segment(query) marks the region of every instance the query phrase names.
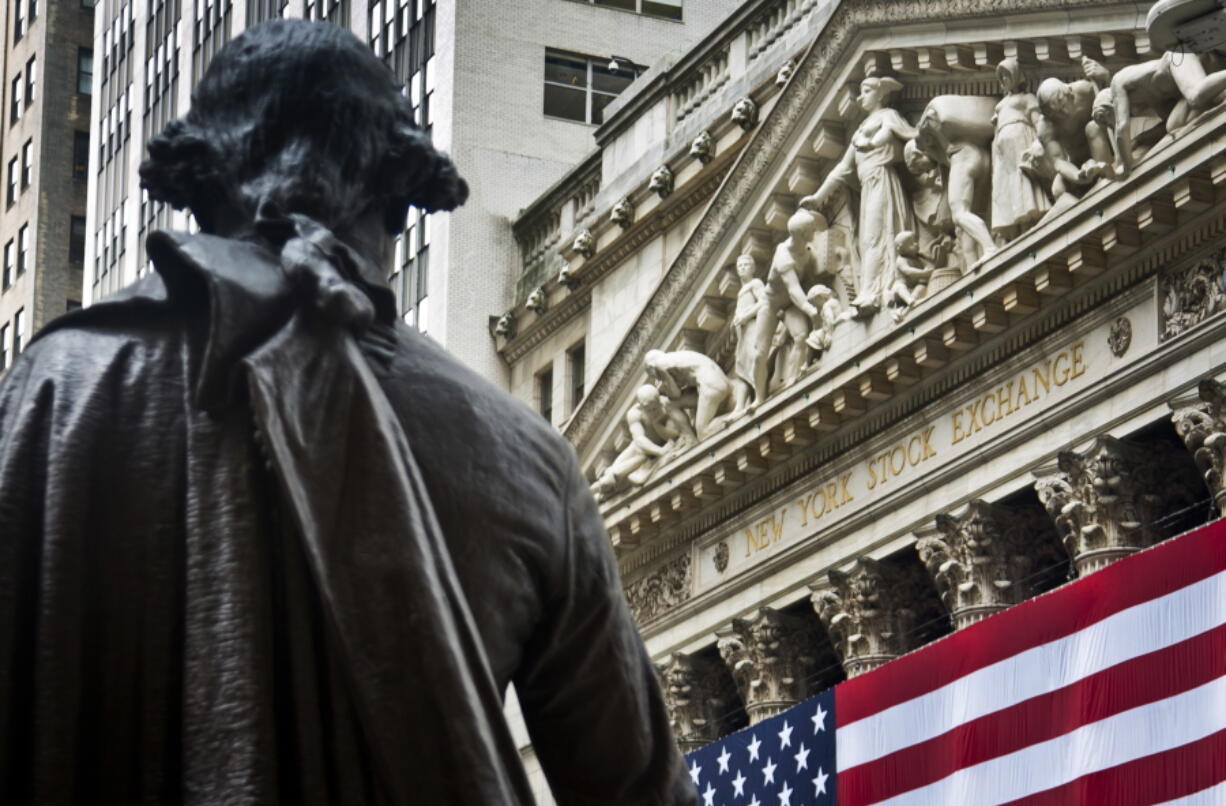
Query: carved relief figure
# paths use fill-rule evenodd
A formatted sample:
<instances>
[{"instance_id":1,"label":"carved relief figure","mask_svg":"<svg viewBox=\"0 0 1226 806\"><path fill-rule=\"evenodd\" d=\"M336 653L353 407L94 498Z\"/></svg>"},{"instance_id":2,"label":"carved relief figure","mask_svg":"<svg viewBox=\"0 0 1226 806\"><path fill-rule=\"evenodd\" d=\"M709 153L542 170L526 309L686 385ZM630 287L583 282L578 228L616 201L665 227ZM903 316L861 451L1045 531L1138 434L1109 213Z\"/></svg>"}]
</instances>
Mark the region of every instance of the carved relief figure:
<instances>
[{"instance_id":1,"label":"carved relief figure","mask_svg":"<svg viewBox=\"0 0 1226 806\"><path fill-rule=\"evenodd\" d=\"M732 387L725 373L713 359L697 351L683 350L668 352L650 349L644 358L647 377L675 404L693 412L694 430L700 441L726 424L725 420L716 418L719 409L731 393Z\"/></svg>"},{"instance_id":2,"label":"carved relief figure","mask_svg":"<svg viewBox=\"0 0 1226 806\"><path fill-rule=\"evenodd\" d=\"M838 325L856 317L858 311L853 307L844 310L832 289L825 285L819 284L811 287L806 297L814 306L818 312L814 322L816 326L810 333L806 340L809 347L818 353L829 350L833 342L833 332Z\"/></svg>"},{"instance_id":3,"label":"carved relief figure","mask_svg":"<svg viewBox=\"0 0 1226 806\"><path fill-rule=\"evenodd\" d=\"M993 98L976 96L941 95L934 98L927 104L917 127L916 143L930 158L948 167L947 200L957 230L966 268L993 253L997 247L985 222L978 211L986 207L990 192L990 159L989 150L995 131L990 121L994 106Z\"/></svg>"},{"instance_id":4,"label":"carved relief figure","mask_svg":"<svg viewBox=\"0 0 1226 806\"><path fill-rule=\"evenodd\" d=\"M1027 77L1017 59L1010 57L1001 61L996 72L1004 96L996 106L993 118L995 133L992 145L992 195L991 218L993 235L1003 243L1021 235L1037 223L1051 206L1046 189L1030 175L1022 170L1023 154L1039 141L1038 127L1041 114L1037 98L1030 90Z\"/></svg>"},{"instance_id":5,"label":"carved relief figure","mask_svg":"<svg viewBox=\"0 0 1226 806\"><path fill-rule=\"evenodd\" d=\"M912 197L919 254L926 267L935 270L929 285L934 291L953 283L962 275L961 258L956 249L956 230L945 192L945 186L940 166L921 150L915 141L909 141L904 148L905 164L918 186Z\"/></svg>"},{"instance_id":6,"label":"carved relief figure","mask_svg":"<svg viewBox=\"0 0 1226 806\"><path fill-rule=\"evenodd\" d=\"M1051 193L1054 203L1043 218L1055 215L1072 205L1083 192L1101 176L1111 176L1112 148L1104 128L1092 119L1095 96L1110 82L1110 74L1097 62L1085 56L1081 63L1086 78L1067 83L1055 78L1045 79L1038 88L1037 95L1041 114L1038 131L1041 148L1025 151L1023 165L1031 174L1051 183Z\"/></svg>"},{"instance_id":7,"label":"carved relief figure","mask_svg":"<svg viewBox=\"0 0 1226 806\"><path fill-rule=\"evenodd\" d=\"M1167 132L1171 133L1191 122L1194 116L1222 102L1226 87L1226 69L1207 74L1199 56L1193 53L1167 52L1157 59L1123 67L1112 77L1108 96L1113 108L1109 123L1115 154L1114 172L1117 178L1126 178L1133 166L1132 140L1129 122L1138 111L1154 113L1164 121Z\"/></svg>"},{"instance_id":8,"label":"carved relief figure","mask_svg":"<svg viewBox=\"0 0 1226 806\"><path fill-rule=\"evenodd\" d=\"M816 273L816 261L808 245L817 231L818 222L815 214L803 209L793 214L788 222L789 237L777 246L768 274L765 292L765 303L760 310L754 330L755 336L753 384L756 403L766 400L769 389L769 360L772 339L775 334L777 320L781 318L791 341L783 348L782 375L785 383L790 383L798 377L809 356L809 347L806 340L818 311L806 297L801 278Z\"/></svg>"},{"instance_id":9,"label":"carved relief figure","mask_svg":"<svg viewBox=\"0 0 1226 806\"><path fill-rule=\"evenodd\" d=\"M895 262L895 279L887 293L887 308L894 323L902 320L908 310L926 295L926 285L933 273L933 269L927 269L921 264L917 240L913 232L903 231L895 238L895 246L898 256Z\"/></svg>"},{"instance_id":10,"label":"carved relief figure","mask_svg":"<svg viewBox=\"0 0 1226 806\"><path fill-rule=\"evenodd\" d=\"M631 438L627 446L592 485L592 491L598 501L603 501L628 486L637 486L646 482L659 464L667 457L695 443L697 438L688 419L679 406L662 396L655 386L646 383L636 391L635 400L626 415L626 422Z\"/></svg>"},{"instance_id":11,"label":"carved relief figure","mask_svg":"<svg viewBox=\"0 0 1226 806\"><path fill-rule=\"evenodd\" d=\"M886 105L889 96L903 86L891 77L869 77L860 84L859 104L868 114L857 128L843 157L814 194L801 200L801 207L830 217L830 203L840 186L858 190L860 198L857 226L861 279L857 284L858 295L852 304L865 311L877 310L890 278L895 256L893 242L898 232L914 229L913 218L896 167L902 160L904 143L918 134L898 112Z\"/></svg>"},{"instance_id":12,"label":"carved relief figure","mask_svg":"<svg viewBox=\"0 0 1226 806\"><path fill-rule=\"evenodd\" d=\"M737 339L736 347L733 386L734 399L733 414L749 411L751 406L750 399L753 393L754 354L759 313L765 305L765 284L757 276L753 255L741 254L736 261L736 270L740 283L732 325Z\"/></svg>"}]
</instances>

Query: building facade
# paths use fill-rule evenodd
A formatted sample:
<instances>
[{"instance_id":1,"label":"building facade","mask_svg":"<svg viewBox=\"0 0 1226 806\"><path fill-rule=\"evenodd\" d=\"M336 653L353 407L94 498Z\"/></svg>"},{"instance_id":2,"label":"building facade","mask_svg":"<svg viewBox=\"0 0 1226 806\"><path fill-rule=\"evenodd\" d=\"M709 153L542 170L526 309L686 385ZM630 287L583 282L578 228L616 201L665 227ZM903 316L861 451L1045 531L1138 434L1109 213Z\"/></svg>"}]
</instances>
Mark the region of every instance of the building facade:
<instances>
[{"instance_id":1,"label":"building facade","mask_svg":"<svg viewBox=\"0 0 1226 806\"><path fill-rule=\"evenodd\" d=\"M1144 29L1147 4L1052 0L877 1L757 0L745 3L704 41L609 106L596 138L602 149L532 204L514 225L521 256L516 298L495 338L516 394L554 422L574 444L600 502L632 608L665 684L679 741L692 749L991 614L1217 516L1226 498L1226 193L1226 72L1215 57L1157 51Z\"/></svg>"},{"instance_id":2,"label":"building facade","mask_svg":"<svg viewBox=\"0 0 1226 806\"><path fill-rule=\"evenodd\" d=\"M469 203L453 214L427 216L411 212L389 275L405 320L435 337L462 360L496 382L505 382L505 367L490 344L490 315L510 305L515 256L510 222L527 204L593 150L592 134L608 102L629 85L645 65L699 37L723 18L733 0L711 0L683 5L681 0L537 0L526 2L403 0L170 0L104 0L95 29L99 63L90 165L89 231L83 293L87 304L123 287L151 268L142 243L153 228L190 228L189 218L143 197L136 174L147 139L189 107L191 90L220 46L248 26L277 17L324 19L349 28L389 64L437 145L451 153L462 174L476 179Z\"/></svg>"},{"instance_id":3,"label":"building facade","mask_svg":"<svg viewBox=\"0 0 1226 806\"><path fill-rule=\"evenodd\" d=\"M93 3L85 2L46 3L41 0L15 0L6 6L2 36L4 51L3 111L0 155L5 185L3 210L0 214L0 243L3 247L0 281L0 374L7 368L43 323L81 304L82 265L84 256L89 120L91 98Z\"/></svg>"}]
</instances>

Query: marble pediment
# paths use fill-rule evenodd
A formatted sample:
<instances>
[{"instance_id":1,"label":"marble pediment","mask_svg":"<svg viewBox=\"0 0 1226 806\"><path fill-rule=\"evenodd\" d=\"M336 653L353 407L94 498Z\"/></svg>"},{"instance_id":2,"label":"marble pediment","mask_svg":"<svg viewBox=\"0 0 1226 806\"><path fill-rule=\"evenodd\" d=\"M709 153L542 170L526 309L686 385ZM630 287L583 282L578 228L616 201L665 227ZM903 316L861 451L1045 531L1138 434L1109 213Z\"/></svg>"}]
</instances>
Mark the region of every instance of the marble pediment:
<instances>
[{"instance_id":1,"label":"marble pediment","mask_svg":"<svg viewBox=\"0 0 1226 806\"><path fill-rule=\"evenodd\" d=\"M843 2L768 108L656 292L565 429L597 490L616 546L635 553L668 525L698 517L816 444L848 441L883 403L932 389L956 366L965 377L967 358L1078 289L1087 288L1216 203L1226 172L1215 156L1226 125L1218 104L1170 97L1155 105L1143 82L1145 65L1161 71L1163 54L1151 48L1134 4L991 0L924 3L924 19L917 21L913 1ZM1052 80L1068 88L1102 125L1098 135L1040 132L1039 88L1060 95ZM812 260L794 269L806 310L789 290L784 264ZM1063 147L1073 171L1049 164L1052 140ZM1107 113L1128 109L1129 125L1116 128ZM738 261L753 260L752 278L738 271ZM633 447L645 436L661 455ZM1128 95L1132 106L1117 104L1112 92ZM1013 92L1005 93L1002 76L1013 76ZM755 303L767 315L742 316ZM861 104L865 83L877 97Z\"/></svg>"}]
</instances>

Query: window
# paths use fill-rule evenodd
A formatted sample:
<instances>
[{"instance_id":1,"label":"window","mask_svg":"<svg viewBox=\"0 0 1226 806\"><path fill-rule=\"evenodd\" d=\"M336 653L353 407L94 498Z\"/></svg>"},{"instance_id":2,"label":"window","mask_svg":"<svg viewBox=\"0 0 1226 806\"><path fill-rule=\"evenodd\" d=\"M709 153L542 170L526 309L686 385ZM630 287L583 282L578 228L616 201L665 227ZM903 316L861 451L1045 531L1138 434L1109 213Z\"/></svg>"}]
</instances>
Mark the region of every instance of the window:
<instances>
[{"instance_id":1,"label":"window","mask_svg":"<svg viewBox=\"0 0 1226 806\"><path fill-rule=\"evenodd\" d=\"M25 18L23 17L26 0L13 0L14 4L14 20L13 24L14 38L14 43L19 42L24 35L26 30Z\"/></svg>"},{"instance_id":2,"label":"window","mask_svg":"<svg viewBox=\"0 0 1226 806\"><path fill-rule=\"evenodd\" d=\"M21 101L22 97L22 77L19 72L12 80L11 84L10 105L10 123L14 124L21 119L23 106Z\"/></svg>"},{"instance_id":3,"label":"window","mask_svg":"<svg viewBox=\"0 0 1226 806\"><path fill-rule=\"evenodd\" d=\"M21 353L25 339L26 319L24 308L17 310L15 315L14 324L13 356L14 358Z\"/></svg>"},{"instance_id":4,"label":"window","mask_svg":"<svg viewBox=\"0 0 1226 806\"><path fill-rule=\"evenodd\" d=\"M36 93L36 57L31 57L26 64L25 89L25 104L27 108L34 102Z\"/></svg>"},{"instance_id":5,"label":"window","mask_svg":"<svg viewBox=\"0 0 1226 806\"><path fill-rule=\"evenodd\" d=\"M91 48L78 48L77 71L77 92L84 95L90 95L92 91L93 69L93 52Z\"/></svg>"},{"instance_id":6,"label":"window","mask_svg":"<svg viewBox=\"0 0 1226 806\"><path fill-rule=\"evenodd\" d=\"M89 154L89 132L74 131L73 160L72 170L74 179L83 180L87 178Z\"/></svg>"},{"instance_id":7,"label":"window","mask_svg":"<svg viewBox=\"0 0 1226 806\"><path fill-rule=\"evenodd\" d=\"M29 187L32 181L33 161L33 147L32 138L23 145L21 155L21 162L22 166L21 175L21 186L23 190Z\"/></svg>"},{"instance_id":8,"label":"window","mask_svg":"<svg viewBox=\"0 0 1226 806\"><path fill-rule=\"evenodd\" d=\"M0 372L6 370L10 363L10 325L4 324L0 329Z\"/></svg>"},{"instance_id":9,"label":"window","mask_svg":"<svg viewBox=\"0 0 1226 806\"><path fill-rule=\"evenodd\" d=\"M634 79L637 68L632 65L623 65L615 72L609 71L609 63L606 59L593 58L547 49L545 57L544 115L593 124L603 123L603 109Z\"/></svg>"},{"instance_id":10,"label":"window","mask_svg":"<svg viewBox=\"0 0 1226 806\"><path fill-rule=\"evenodd\" d=\"M17 197L17 185L18 157L13 157L8 164L8 175L6 201L8 206L14 205Z\"/></svg>"},{"instance_id":11,"label":"window","mask_svg":"<svg viewBox=\"0 0 1226 806\"><path fill-rule=\"evenodd\" d=\"M569 350L567 354L568 372L570 383L570 399L569 403L571 412L575 409L583 398L585 393L585 345L581 342Z\"/></svg>"},{"instance_id":12,"label":"window","mask_svg":"<svg viewBox=\"0 0 1226 806\"><path fill-rule=\"evenodd\" d=\"M65 312L68 313L81 309L82 305L79 300L69 299L66 302Z\"/></svg>"},{"instance_id":13,"label":"window","mask_svg":"<svg viewBox=\"0 0 1226 806\"><path fill-rule=\"evenodd\" d=\"M674 20L682 20L682 0L577 0L601 7L617 9L634 13Z\"/></svg>"},{"instance_id":14,"label":"window","mask_svg":"<svg viewBox=\"0 0 1226 806\"><path fill-rule=\"evenodd\" d=\"M38 0L29 0L29 10L28 19L31 24L37 19L38 9Z\"/></svg>"},{"instance_id":15,"label":"window","mask_svg":"<svg viewBox=\"0 0 1226 806\"><path fill-rule=\"evenodd\" d=\"M3 290L7 291L12 286L13 279L15 240L11 239L4 245L3 256Z\"/></svg>"},{"instance_id":16,"label":"window","mask_svg":"<svg viewBox=\"0 0 1226 806\"><path fill-rule=\"evenodd\" d=\"M69 261L73 263L82 263L84 259L86 236L86 218L79 216L72 216L70 223Z\"/></svg>"},{"instance_id":17,"label":"window","mask_svg":"<svg viewBox=\"0 0 1226 806\"><path fill-rule=\"evenodd\" d=\"M18 234L17 269L17 276L23 274L30 265L30 244L29 225L25 224L20 229Z\"/></svg>"},{"instance_id":18,"label":"window","mask_svg":"<svg viewBox=\"0 0 1226 806\"><path fill-rule=\"evenodd\" d=\"M552 367L548 367L537 374L537 392L539 404L538 410L548 422L552 422L553 404L553 372Z\"/></svg>"}]
</instances>

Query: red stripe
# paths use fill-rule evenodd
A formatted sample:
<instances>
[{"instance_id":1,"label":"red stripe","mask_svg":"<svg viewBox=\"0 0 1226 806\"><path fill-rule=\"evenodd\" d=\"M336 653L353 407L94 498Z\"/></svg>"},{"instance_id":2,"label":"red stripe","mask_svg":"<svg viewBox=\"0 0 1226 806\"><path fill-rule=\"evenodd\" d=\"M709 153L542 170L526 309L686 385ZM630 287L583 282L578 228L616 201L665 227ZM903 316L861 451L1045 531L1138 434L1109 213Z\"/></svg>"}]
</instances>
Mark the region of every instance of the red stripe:
<instances>
[{"instance_id":1,"label":"red stripe","mask_svg":"<svg viewBox=\"0 0 1226 806\"><path fill-rule=\"evenodd\" d=\"M1042 644L1065 637L1118 612L1172 592L1226 570L1226 520L1221 520L1118 561L1105 569L1055 591L1020 604L867 673L836 686L836 725L842 727L937 689L975 671Z\"/></svg>"},{"instance_id":2,"label":"red stripe","mask_svg":"<svg viewBox=\"0 0 1226 806\"><path fill-rule=\"evenodd\" d=\"M1003 806L1147 806L1194 794L1226 780L1226 729L1200 740L1079 778L1065 785L1010 802Z\"/></svg>"},{"instance_id":3,"label":"red stripe","mask_svg":"<svg viewBox=\"0 0 1226 806\"><path fill-rule=\"evenodd\" d=\"M1056 737L1121 712L1182 693L1226 674L1226 624L1171 646L1129 660L1061 688L963 724L943 734L839 773L838 782L839 802L845 806L873 803L939 780L957 771Z\"/></svg>"}]
</instances>

